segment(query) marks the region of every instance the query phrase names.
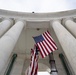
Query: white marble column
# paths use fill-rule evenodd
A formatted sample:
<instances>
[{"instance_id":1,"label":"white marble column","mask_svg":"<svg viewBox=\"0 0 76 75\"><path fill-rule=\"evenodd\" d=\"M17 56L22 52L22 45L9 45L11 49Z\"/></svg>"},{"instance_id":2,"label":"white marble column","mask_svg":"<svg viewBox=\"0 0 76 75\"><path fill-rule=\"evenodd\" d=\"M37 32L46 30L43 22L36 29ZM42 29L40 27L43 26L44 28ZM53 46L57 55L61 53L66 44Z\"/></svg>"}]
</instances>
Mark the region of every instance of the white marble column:
<instances>
[{"instance_id":1,"label":"white marble column","mask_svg":"<svg viewBox=\"0 0 76 75\"><path fill-rule=\"evenodd\" d=\"M69 62L75 74L76 75L76 39L62 26L64 25L60 25L62 24L58 21L54 21L51 23L49 24L52 25L52 29L53 28L60 43L66 56L67 56Z\"/></svg>"},{"instance_id":2,"label":"white marble column","mask_svg":"<svg viewBox=\"0 0 76 75\"><path fill-rule=\"evenodd\" d=\"M12 28L6 33L4 35L0 40L0 72L1 72L7 61L9 57L12 52L12 51L14 48L17 41L22 30L25 24L26 27L26 24L22 21L18 21L15 23L16 24L12 26L14 27L10 27Z\"/></svg>"},{"instance_id":3,"label":"white marble column","mask_svg":"<svg viewBox=\"0 0 76 75\"><path fill-rule=\"evenodd\" d=\"M1 22L0 23L0 37L13 25L13 20L11 19L5 19Z\"/></svg>"},{"instance_id":4,"label":"white marble column","mask_svg":"<svg viewBox=\"0 0 76 75\"><path fill-rule=\"evenodd\" d=\"M62 22L67 29L76 37L76 23L72 20L74 19L68 18L70 19L63 19Z\"/></svg>"}]
</instances>

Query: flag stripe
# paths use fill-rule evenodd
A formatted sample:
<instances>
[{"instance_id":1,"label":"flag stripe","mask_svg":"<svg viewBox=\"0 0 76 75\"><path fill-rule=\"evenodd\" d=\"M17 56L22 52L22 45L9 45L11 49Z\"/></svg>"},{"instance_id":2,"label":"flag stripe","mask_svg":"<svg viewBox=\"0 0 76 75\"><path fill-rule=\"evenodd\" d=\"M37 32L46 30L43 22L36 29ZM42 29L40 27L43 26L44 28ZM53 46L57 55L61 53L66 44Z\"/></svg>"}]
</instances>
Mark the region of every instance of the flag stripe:
<instances>
[{"instance_id":1,"label":"flag stripe","mask_svg":"<svg viewBox=\"0 0 76 75\"><path fill-rule=\"evenodd\" d=\"M36 56L36 58L34 65L35 67L32 75L37 75L38 65L38 63L35 63L38 62L38 56Z\"/></svg>"},{"instance_id":2,"label":"flag stripe","mask_svg":"<svg viewBox=\"0 0 76 75\"><path fill-rule=\"evenodd\" d=\"M50 33L49 32L49 31L44 32L50 37L52 41L54 41L53 38L52 38Z\"/></svg>"},{"instance_id":3,"label":"flag stripe","mask_svg":"<svg viewBox=\"0 0 76 75\"><path fill-rule=\"evenodd\" d=\"M33 66L35 64L33 64L35 60L35 53L34 51L32 58L30 69L30 72L28 72L32 75L31 72L32 74Z\"/></svg>"},{"instance_id":4,"label":"flag stripe","mask_svg":"<svg viewBox=\"0 0 76 75\"><path fill-rule=\"evenodd\" d=\"M55 45L55 43L51 36L50 37L50 33L49 35L48 32L43 33L46 35L49 40L50 38L50 41L54 43Z\"/></svg>"},{"instance_id":5,"label":"flag stripe","mask_svg":"<svg viewBox=\"0 0 76 75\"><path fill-rule=\"evenodd\" d=\"M36 54L34 56L34 60L31 61L33 61L32 64L31 71L31 75L32 75L35 67L34 64L35 64Z\"/></svg>"},{"instance_id":6,"label":"flag stripe","mask_svg":"<svg viewBox=\"0 0 76 75\"><path fill-rule=\"evenodd\" d=\"M52 41L52 37L50 37L48 33L45 33L48 38L48 39L52 44L55 48L56 51L57 47L54 41L53 39Z\"/></svg>"},{"instance_id":7,"label":"flag stripe","mask_svg":"<svg viewBox=\"0 0 76 75\"><path fill-rule=\"evenodd\" d=\"M40 42L42 48L45 55L46 56L47 55L47 51L45 49L43 42Z\"/></svg>"},{"instance_id":8,"label":"flag stripe","mask_svg":"<svg viewBox=\"0 0 76 75\"><path fill-rule=\"evenodd\" d=\"M44 40L44 44L46 48L46 51L47 49L49 51L48 55L51 51L45 42Z\"/></svg>"},{"instance_id":9,"label":"flag stripe","mask_svg":"<svg viewBox=\"0 0 76 75\"><path fill-rule=\"evenodd\" d=\"M44 39L43 44L45 49L47 53L48 56L49 51L46 46L45 44L45 40Z\"/></svg>"},{"instance_id":10,"label":"flag stripe","mask_svg":"<svg viewBox=\"0 0 76 75\"><path fill-rule=\"evenodd\" d=\"M49 45L53 51L56 49L53 45L53 44L50 39L45 35L47 34L43 34L44 38L47 43L48 45L49 43Z\"/></svg>"},{"instance_id":11,"label":"flag stripe","mask_svg":"<svg viewBox=\"0 0 76 75\"><path fill-rule=\"evenodd\" d=\"M45 40L44 43L47 50L49 54L50 53L50 51L53 51L51 48L47 43ZM47 48L47 47L49 47ZM48 48L50 48L48 49Z\"/></svg>"},{"instance_id":12,"label":"flag stripe","mask_svg":"<svg viewBox=\"0 0 76 75\"><path fill-rule=\"evenodd\" d=\"M49 32L45 32L51 41L56 45L54 41L50 35Z\"/></svg>"},{"instance_id":13,"label":"flag stripe","mask_svg":"<svg viewBox=\"0 0 76 75\"><path fill-rule=\"evenodd\" d=\"M46 43L52 52L54 49L53 47L44 34L43 35L43 36L45 40Z\"/></svg>"},{"instance_id":14,"label":"flag stripe","mask_svg":"<svg viewBox=\"0 0 76 75\"><path fill-rule=\"evenodd\" d=\"M46 56L45 55L40 45L40 43L38 43L38 45L42 58Z\"/></svg>"},{"instance_id":15,"label":"flag stripe","mask_svg":"<svg viewBox=\"0 0 76 75\"><path fill-rule=\"evenodd\" d=\"M48 56L48 52L49 52L46 47L44 43L44 41L42 42L46 53Z\"/></svg>"},{"instance_id":16,"label":"flag stripe","mask_svg":"<svg viewBox=\"0 0 76 75\"><path fill-rule=\"evenodd\" d=\"M37 75L38 65L38 54L36 52L36 46L35 49L32 49L31 54L31 60L28 72L27 71L27 75Z\"/></svg>"},{"instance_id":17,"label":"flag stripe","mask_svg":"<svg viewBox=\"0 0 76 75\"><path fill-rule=\"evenodd\" d=\"M38 63L35 71L35 74L33 75L37 75L38 67Z\"/></svg>"}]
</instances>

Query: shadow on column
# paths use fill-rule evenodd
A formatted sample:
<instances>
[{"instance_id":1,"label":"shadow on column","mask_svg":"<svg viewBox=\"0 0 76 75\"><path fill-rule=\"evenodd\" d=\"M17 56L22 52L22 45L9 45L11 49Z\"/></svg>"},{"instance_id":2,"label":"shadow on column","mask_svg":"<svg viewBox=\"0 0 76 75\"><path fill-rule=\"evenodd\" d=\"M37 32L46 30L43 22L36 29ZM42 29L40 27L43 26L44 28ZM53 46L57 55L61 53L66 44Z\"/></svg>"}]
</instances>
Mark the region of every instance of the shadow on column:
<instances>
[{"instance_id":1,"label":"shadow on column","mask_svg":"<svg viewBox=\"0 0 76 75\"><path fill-rule=\"evenodd\" d=\"M67 66L67 62L66 62L64 57L62 53L60 54L59 55L59 56L61 60L64 67L67 74L67 75L71 75Z\"/></svg>"},{"instance_id":2,"label":"shadow on column","mask_svg":"<svg viewBox=\"0 0 76 75\"><path fill-rule=\"evenodd\" d=\"M12 58L11 59L5 72L4 75L10 75L12 68L17 57L17 54L13 54Z\"/></svg>"}]
</instances>

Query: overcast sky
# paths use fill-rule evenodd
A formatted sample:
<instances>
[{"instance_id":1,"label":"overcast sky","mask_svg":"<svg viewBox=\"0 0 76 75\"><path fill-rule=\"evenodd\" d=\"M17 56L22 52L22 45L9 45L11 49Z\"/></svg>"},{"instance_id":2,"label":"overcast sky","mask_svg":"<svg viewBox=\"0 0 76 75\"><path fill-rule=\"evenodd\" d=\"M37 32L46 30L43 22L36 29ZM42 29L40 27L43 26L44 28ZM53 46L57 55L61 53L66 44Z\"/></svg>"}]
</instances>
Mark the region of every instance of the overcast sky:
<instances>
[{"instance_id":1,"label":"overcast sky","mask_svg":"<svg viewBox=\"0 0 76 75\"><path fill-rule=\"evenodd\" d=\"M76 9L76 0L0 0L0 9L3 9L15 11L28 12L34 12L32 11L37 12L54 12L68 10L72 9Z\"/></svg>"}]
</instances>

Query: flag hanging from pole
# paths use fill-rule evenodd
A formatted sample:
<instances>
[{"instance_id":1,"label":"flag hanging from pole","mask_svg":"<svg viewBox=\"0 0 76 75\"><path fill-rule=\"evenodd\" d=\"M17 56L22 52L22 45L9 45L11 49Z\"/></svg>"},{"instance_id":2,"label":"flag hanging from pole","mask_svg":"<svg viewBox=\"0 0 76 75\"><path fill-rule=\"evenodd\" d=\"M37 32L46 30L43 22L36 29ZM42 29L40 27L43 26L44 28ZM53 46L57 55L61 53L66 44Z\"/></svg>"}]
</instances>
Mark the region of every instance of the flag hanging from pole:
<instances>
[{"instance_id":1,"label":"flag hanging from pole","mask_svg":"<svg viewBox=\"0 0 76 75\"><path fill-rule=\"evenodd\" d=\"M38 67L38 57L39 59L37 47L35 45L34 49L31 49L31 60L30 65L28 70L27 75L37 75Z\"/></svg>"},{"instance_id":2,"label":"flag hanging from pole","mask_svg":"<svg viewBox=\"0 0 76 75\"><path fill-rule=\"evenodd\" d=\"M38 47L40 51L40 53L42 57L43 58L49 54L50 53L58 49L57 48L57 47L54 41L49 32L50 31L47 31L45 32L41 35L34 37L33 37L36 43L36 44Z\"/></svg>"}]
</instances>

